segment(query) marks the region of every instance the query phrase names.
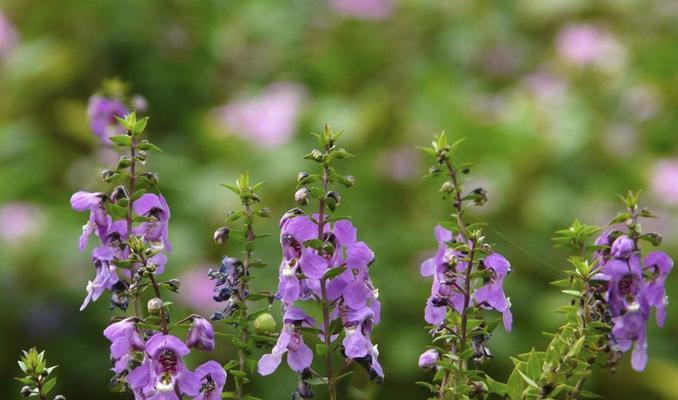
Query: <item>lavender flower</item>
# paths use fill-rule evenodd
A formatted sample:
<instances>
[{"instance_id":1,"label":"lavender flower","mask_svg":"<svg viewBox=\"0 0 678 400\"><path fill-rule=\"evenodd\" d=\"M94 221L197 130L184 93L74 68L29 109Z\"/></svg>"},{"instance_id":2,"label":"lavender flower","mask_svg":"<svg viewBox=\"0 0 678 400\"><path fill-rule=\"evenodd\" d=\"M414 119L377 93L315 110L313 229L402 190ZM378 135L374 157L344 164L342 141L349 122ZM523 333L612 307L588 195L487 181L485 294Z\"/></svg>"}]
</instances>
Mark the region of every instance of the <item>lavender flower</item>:
<instances>
[{"instance_id":1,"label":"lavender flower","mask_svg":"<svg viewBox=\"0 0 678 400\"><path fill-rule=\"evenodd\" d=\"M381 20L389 18L395 9L392 0L330 0L330 4L333 9L339 13L359 19L372 20Z\"/></svg>"},{"instance_id":2,"label":"lavender flower","mask_svg":"<svg viewBox=\"0 0 678 400\"><path fill-rule=\"evenodd\" d=\"M306 368L310 367L313 357L313 353L309 347L305 344L300 328L304 326L311 327L315 325L315 321L298 308L293 307L289 307L285 313L283 319L285 325L279 336L276 344L273 348L271 353L263 356L258 363L258 372L262 375L270 375L275 371L281 362L283 355L287 354L287 362L291 369L299 373L303 372Z\"/></svg>"},{"instance_id":3,"label":"lavender flower","mask_svg":"<svg viewBox=\"0 0 678 400\"><path fill-rule=\"evenodd\" d=\"M116 116L121 118L129 112L127 108L121 101L94 94L89 100L87 110L87 115L92 132L98 136L106 144L111 144L110 137L116 135L124 134L124 128L117 123Z\"/></svg>"},{"instance_id":4,"label":"lavender flower","mask_svg":"<svg viewBox=\"0 0 678 400\"><path fill-rule=\"evenodd\" d=\"M612 349L619 352L625 352L633 348L631 360L632 366L637 371L643 371L647 362L647 325L651 312L651 308L655 308L657 325L663 326L666 313L665 308L667 301L664 286L666 278L673 266L673 261L664 252L651 252L643 258L635 236L631 237L612 230L606 230L594 241L598 246L608 246L594 255L598 258L599 272L593 278L606 283L605 299L611 315L612 329L610 333L610 344ZM633 222L637 217L634 213L630 218Z\"/></svg>"},{"instance_id":5,"label":"lavender flower","mask_svg":"<svg viewBox=\"0 0 678 400\"><path fill-rule=\"evenodd\" d=\"M0 206L0 240L12 244L17 244L39 232L43 224L44 217L41 209L37 206L30 203L16 202L2 204L4 205Z\"/></svg>"},{"instance_id":6,"label":"lavender flower","mask_svg":"<svg viewBox=\"0 0 678 400\"><path fill-rule=\"evenodd\" d=\"M89 236L96 231L99 237L102 238L106 235L108 227L111 222L111 220L106 211L104 204L107 198L105 194L99 192L93 193L83 191L79 191L72 195L70 200L71 206L74 210L79 212L90 211L90 216L88 222L83 227L83 233L80 238L79 243L80 252L83 252L86 248Z\"/></svg>"},{"instance_id":7,"label":"lavender flower","mask_svg":"<svg viewBox=\"0 0 678 400\"><path fill-rule=\"evenodd\" d=\"M144 222L134 229L134 233L138 235L142 235L145 239L151 242L158 242L162 244L163 248L170 252L172 251L172 246L168 238L168 224L170 217L170 211L169 206L163 196L150 193L146 193L134 202L134 212L139 216L151 218L152 221Z\"/></svg>"},{"instance_id":8,"label":"lavender flower","mask_svg":"<svg viewBox=\"0 0 678 400\"><path fill-rule=\"evenodd\" d=\"M419 358L418 361L419 368L424 369L431 369L435 367L440 357L438 351L434 349L429 349L422 353Z\"/></svg>"},{"instance_id":9,"label":"lavender flower","mask_svg":"<svg viewBox=\"0 0 678 400\"><path fill-rule=\"evenodd\" d=\"M113 371L117 374L121 374L128 369L129 362L133 360L134 353L138 351L144 351L145 343L140 334L136 326L134 318L128 318L112 324L104 330L103 334L107 339L111 341L111 358L114 363Z\"/></svg>"},{"instance_id":10,"label":"lavender flower","mask_svg":"<svg viewBox=\"0 0 678 400\"><path fill-rule=\"evenodd\" d=\"M18 43L18 36L15 28L11 21L7 18L5 14L0 11L0 59L5 58L14 50Z\"/></svg>"},{"instance_id":11,"label":"lavender flower","mask_svg":"<svg viewBox=\"0 0 678 400\"><path fill-rule=\"evenodd\" d=\"M214 339L214 330L210 322L199 316L192 317L192 325L187 334L186 344L189 348L193 347L205 351L213 351L215 346Z\"/></svg>"},{"instance_id":12,"label":"lavender flower","mask_svg":"<svg viewBox=\"0 0 678 400\"><path fill-rule=\"evenodd\" d=\"M255 144L269 148L277 147L289 141L295 132L299 113L304 96L304 88L294 83L280 82L269 85L258 96L239 98L215 110L216 116L228 132L239 135Z\"/></svg>"},{"instance_id":13,"label":"lavender flower","mask_svg":"<svg viewBox=\"0 0 678 400\"><path fill-rule=\"evenodd\" d=\"M664 204L671 206L675 206L678 205L678 159L665 159L657 162L654 166L650 180L651 189L655 197Z\"/></svg>"},{"instance_id":14,"label":"lavender flower","mask_svg":"<svg viewBox=\"0 0 678 400\"><path fill-rule=\"evenodd\" d=\"M130 386L137 398L152 400L181 400L182 396L198 396L202 388L201 377L186 368L182 358L191 352L182 341L174 336L161 333L157 333L147 341L145 348L145 357L141 365L130 372L128 380Z\"/></svg>"},{"instance_id":15,"label":"lavender flower","mask_svg":"<svg viewBox=\"0 0 678 400\"><path fill-rule=\"evenodd\" d=\"M222 391L227 379L227 375L221 365L215 361L207 361L196 368L195 373L201 380L202 386L199 395L193 399L195 400L220 400Z\"/></svg>"}]
</instances>

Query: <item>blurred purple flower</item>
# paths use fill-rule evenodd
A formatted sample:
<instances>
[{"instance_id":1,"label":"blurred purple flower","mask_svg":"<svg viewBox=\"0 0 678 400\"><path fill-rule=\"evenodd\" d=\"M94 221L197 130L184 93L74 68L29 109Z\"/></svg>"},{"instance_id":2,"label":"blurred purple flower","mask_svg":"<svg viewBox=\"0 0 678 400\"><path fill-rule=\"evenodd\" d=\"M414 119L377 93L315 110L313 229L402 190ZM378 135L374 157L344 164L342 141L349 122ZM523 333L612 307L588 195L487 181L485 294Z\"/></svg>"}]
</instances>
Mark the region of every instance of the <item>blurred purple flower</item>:
<instances>
[{"instance_id":1,"label":"blurred purple flower","mask_svg":"<svg viewBox=\"0 0 678 400\"><path fill-rule=\"evenodd\" d=\"M272 148L279 146L288 142L294 134L297 127L297 122L305 92L301 85L293 83L282 82L269 85L258 96L237 98L226 105L216 109L215 114L225 129L229 132L240 136L256 145Z\"/></svg>"},{"instance_id":2,"label":"blurred purple flower","mask_svg":"<svg viewBox=\"0 0 678 400\"><path fill-rule=\"evenodd\" d=\"M107 144L111 143L109 137L114 135L118 135L124 133L124 128L116 121L115 116L123 118L128 112L127 107L121 102L117 100L104 97L100 95L92 95L88 101L87 114L91 129L93 133L100 137L103 142Z\"/></svg>"},{"instance_id":3,"label":"blurred purple flower","mask_svg":"<svg viewBox=\"0 0 678 400\"><path fill-rule=\"evenodd\" d=\"M30 203L15 202L3 204L0 208L0 239L11 244L18 244L24 239L38 232L43 224L43 217L41 209Z\"/></svg>"},{"instance_id":4,"label":"blurred purple flower","mask_svg":"<svg viewBox=\"0 0 678 400\"><path fill-rule=\"evenodd\" d=\"M540 69L527 75L523 78L522 83L539 102L558 103L563 99L568 89L567 82L562 78L547 70Z\"/></svg>"},{"instance_id":5,"label":"blurred purple flower","mask_svg":"<svg viewBox=\"0 0 678 400\"><path fill-rule=\"evenodd\" d=\"M678 205L678 159L665 159L656 162L652 173L650 186L653 193L662 203L669 205Z\"/></svg>"},{"instance_id":6,"label":"blurred purple flower","mask_svg":"<svg viewBox=\"0 0 678 400\"><path fill-rule=\"evenodd\" d=\"M0 13L0 58L4 58L8 56L17 45L18 43L18 36L15 27L9 19L5 15L1 10Z\"/></svg>"},{"instance_id":7,"label":"blurred purple flower","mask_svg":"<svg viewBox=\"0 0 678 400\"><path fill-rule=\"evenodd\" d=\"M193 269L184 273L180 278L181 288L179 296L183 303L200 312L210 312L214 309L213 291L213 283L203 271L203 267Z\"/></svg>"},{"instance_id":8,"label":"blurred purple flower","mask_svg":"<svg viewBox=\"0 0 678 400\"><path fill-rule=\"evenodd\" d=\"M580 66L597 66L604 70L613 70L623 65L626 60L626 52L623 46L608 32L600 28L590 24L580 23L582 24L569 24L563 27L559 32L556 39L556 44L557 50L561 57L570 63Z\"/></svg>"},{"instance_id":9,"label":"blurred purple flower","mask_svg":"<svg viewBox=\"0 0 678 400\"><path fill-rule=\"evenodd\" d=\"M404 147L386 150L377 157L377 166L382 172L382 174L392 181L401 183L413 180L418 174L420 157L417 151L408 147Z\"/></svg>"},{"instance_id":10,"label":"blurred purple flower","mask_svg":"<svg viewBox=\"0 0 678 400\"><path fill-rule=\"evenodd\" d=\"M336 12L359 19L372 20L382 20L391 16L394 10L394 5L392 0L330 0L330 5Z\"/></svg>"}]
</instances>

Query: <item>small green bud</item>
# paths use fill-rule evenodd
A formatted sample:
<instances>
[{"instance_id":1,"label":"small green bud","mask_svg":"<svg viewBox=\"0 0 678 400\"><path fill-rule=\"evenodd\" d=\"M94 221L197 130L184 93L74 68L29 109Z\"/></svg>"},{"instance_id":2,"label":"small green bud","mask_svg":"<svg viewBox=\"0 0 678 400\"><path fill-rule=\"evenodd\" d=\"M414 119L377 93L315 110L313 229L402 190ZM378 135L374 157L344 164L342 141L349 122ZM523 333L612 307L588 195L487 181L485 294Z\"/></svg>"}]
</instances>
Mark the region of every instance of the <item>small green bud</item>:
<instances>
[{"instance_id":1,"label":"small green bud","mask_svg":"<svg viewBox=\"0 0 678 400\"><path fill-rule=\"evenodd\" d=\"M306 172L302 172L304 171L297 173L297 181L298 183L301 182L305 179L311 175Z\"/></svg>"},{"instance_id":2,"label":"small green bud","mask_svg":"<svg viewBox=\"0 0 678 400\"><path fill-rule=\"evenodd\" d=\"M271 210L267 207L263 208L262 208L255 213L260 217L268 218L271 217Z\"/></svg>"},{"instance_id":3,"label":"small green bud","mask_svg":"<svg viewBox=\"0 0 678 400\"><path fill-rule=\"evenodd\" d=\"M454 192L455 188L453 182L449 181L445 181L441 186L440 190L439 191L443 193L447 193L449 194Z\"/></svg>"},{"instance_id":4,"label":"small green bud","mask_svg":"<svg viewBox=\"0 0 678 400\"><path fill-rule=\"evenodd\" d=\"M319 161L317 162L323 161L324 157L324 154L319 150L318 149L314 149L311 153L311 158L315 161Z\"/></svg>"},{"instance_id":5,"label":"small green bud","mask_svg":"<svg viewBox=\"0 0 678 400\"><path fill-rule=\"evenodd\" d=\"M179 289L180 285L180 280L175 278L168 281L168 282L170 289L171 290L176 292Z\"/></svg>"},{"instance_id":6,"label":"small green bud","mask_svg":"<svg viewBox=\"0 0 678 400\"><path fill-rule=\"evenodd\" d=\"M121 156L117 165L116 169L119 171L119 170L127 168L131 166L131 161L129 157L127 156Z\"/></svg>"},{"instance_id":7,"label":"small green bud","mask_svg":"<svg viewBox=\"0 0 678 400\"><path fill-rule=\"evenodd\" d=\"M346 187L349 188L355 185L356 179L355 181L355 177L351 175L347 175L345 178Z\"/></svg>"},{"instance_id":8,"label":"small green bud","mask_svg":"<svg viewBox=\"0 0 678 400\"><path fill-rule=\"evenodd\" d=\"M266 333L270 333L275 330L277 325L275 320L270 313L263 313L257 317L254 321L254 326L258 334Z\"/></svg>"},{"instance_id":9,"label":"small green bud","mask_svg":"<svg viewBox=\"0 0 678 400\"><path fill-rule=\"evenodd\" d=\"M310 193L309 189L304 187L296 191L295 196L295 201L299 204L303 206L307 205L310 197Z\"/></svg>"},{"instance_id":10,"label":"small green bud","mask_svg":"<svg viewBox=\"0 0 678 400\"><path fill-rule=\"evenodd\" d=\"M154 315L159 315L163 307L163 300L159 298L156 297L149 300L147 304L147 307L149 314Z\"/></svg>"},{"instance_id":11,"label":"small green bud","mask_svg":"<svg viewBox=\"0 0 678 400\"><path fill-rule=\"evenodd\" d=\"M145 178L148 182L148 183L152 185L156 185L159 181L159 176L157 173L153 172L149 172L141 174L138 176Z\"/></svg>"},{"instance_id":12,"label":"small green bud","mask_svg":"<svg viewBox=\"0 0 678 400\"><path fill-rule=\"evenodd\" d=\"M338 193L334 191L331 191L326 194L326 200L327 204L331 211L335 211L337 206L338 207L341 203L341 197Z\"/></svg>"},{"instance_id":13,"label":"small green bud","mask_svg":"<svg viewBox=\"0 0 678 400\"><path fill-rule=\"evenodd\" d=\"M29 397L32 393L33 392L31 388L27 386L23 386L21 389L20 394L25 397Z\"/></svg>"},{"instance_id":14,"label":"small green bud","mask_svg":"<svg viewBox=\"0 0 678 400\"><path fill-rule=\"evenodd\" d=\"M216 244L221 245L225 243L228 239L230 230L226 227L221 227L214 232L214 236L213 237Z\"/></svg>"},{"instance_id":15,"label":"small green bud","mask_svg":"<svg viewBox=\"0 0 678 400\"><path fill-rule=\"evenodd\" d=\"M114 188L110 196L110 198L113 203L117 203L119 200L124 199L128 199L129 197L126 188L123 186L116 186L118 187Z\"/></svg>"},{"instance_id":16,"label":"small green bud","mask_svg":"<svg viewBox=\"0 0 678 400\"><path fill-rule=\"evenodd\" d=\"M115 173L114 171L108 170L104 170L101 174L101 178L105 183L109 183L112 179Z\"/></svg>"}]
</instances>

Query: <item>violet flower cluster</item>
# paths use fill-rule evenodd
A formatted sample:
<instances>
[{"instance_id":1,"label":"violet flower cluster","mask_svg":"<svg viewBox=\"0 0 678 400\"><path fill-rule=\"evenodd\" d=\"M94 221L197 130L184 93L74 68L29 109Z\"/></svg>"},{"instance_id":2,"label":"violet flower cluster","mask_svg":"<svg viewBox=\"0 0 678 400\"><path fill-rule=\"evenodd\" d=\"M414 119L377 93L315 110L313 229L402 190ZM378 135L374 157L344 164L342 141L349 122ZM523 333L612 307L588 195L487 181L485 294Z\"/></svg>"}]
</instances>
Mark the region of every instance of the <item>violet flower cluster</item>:
<instances>
[{"instance_id":1,"label":"violet flower cluster","mask_svg":"<svg viewBox=\"0 0 678 400\"><path fill-rule=\"evenodd\" d=\"M188 395L195 400L214 400L221 399L221 393L226 381L226 373L219 363L212 361L207 361L192 371L185 366L184 359L190 352L191 347L206 351L214 350L214 332L210 322L198 316L191 316L192 324L184 341L172 335L161 332L142 332L134 316L112 324L104 330L104 335L111 343L111 357L118 380L124 380L137 400L179 400Z\"/></svg>"},{"instance_id":2,"label":"violet flower cluster","mask_svg":"<svg viewBox=\"0 0 678 400\"><path fill-rule=\"evenodd\" d=\"M465 271L469 266L464 254L449 247L448 243L459 243L465 240L460 234L453 238L452 232L438 225L434 231L438 246L438 250L435 256L424 261L421 266L420 271L423 277L433 277L433 282L431 295L427 301L425 311L425 321L438 327L444 322L448 311L453 311L460 314L464 311L464 295L462 290ZM495 310L502 313L504 327L509 332L512 327L512 314L510 308L510 303L504 292L503 285L504 279L510 271L510 264L503 256L497 253L493 253L482 259L481 270L488 271L488 277L482 285L473 289L471 296L474 306L488 310Z\"/></svg>"},{"instance_id":3,"label":"violet flower cluster","mask_svg":"<svg viewBox=\"0 0 678 400\"><path fill-rule=\"evenodd\" d=\"M331 160L347 158L353 156L335 145L340 133L335 134L328 125L318 136L321 147L305 157L321 165L321 174L299 173L295 200L302 206L307 205L311 199L318 199L319 213L308 215L298 208L288 211L280 221L281 234L280 239L283 256L280 264L277 296L282 303L284 325L272 352L259 359L258 370L263 376L275 372L285 354L290 368L300 374L300 383L292 398L308 398L313 396L307 380L316 374L327 385L330 400L336 399L335 385L337 377L333 373L333 353L341 353L346 359L345 368L354 361L368 370L369 377L381 383L385 375L378 359L378 351L371 339L372 328L380 322L380 306L378 292L370 278L369 272L375 253L363 242L358 240L357 228L347 219L333 219L330 214L341 204L341 196L329 186L336 182L350 188L354 182L353 176L341 176L330 166ZM317 333L323 342L316 347L317 355L325 357L326 377L319 375L310 368L313 360L313 353L304 340L304 331ZM301 308L306 303L316 303L321 310L323 320L318 322ZM317 181L322 186L311 186Z\"/></svg>"},{"instance_id":4,"label":"violet flower cluster","mask_svg":"<svg viewBox=\"0 0 678 400\"><path fill-rule=\"evenodd\" d=\"M637 371L643 371L647 363L647 325L653 308L657 325L663 327L666 315L665 308L668 302L664 286L667 277L673 266L673 261L665 252L653 251L643 256L639 243L640 235L632 233L628 235L614 230L606 230L597 239L595 244L604 248L598 253L598 261L599 273L592 278L606 283L604 297L608 305L612 327L609 337L611 350L624 353L633 347L631 359L632 367Z\"/></svg>"},{"instance_id":5,"label":"violet flower cluster","mask_svg":"<svg viewBox=\"0 0 678 400\"><path fill-rule=\"evenodd\" d=\"M134 111L121 117L115 113L124 111L121 107L112 107L100 98L93 98L90 103L101 107L97 113L89 113L94 134L101 135L97 130L103 122L95 120L114 118L120 126L105 131L119 133L110 136L102 137L103 141L126 151L120 158L115 168L102 173L103 182L122 181L110 193L77 191L70 199L73 210L90 213L79 241L80 251L86 250L90 237L94 235L98 242L91 255L96 277L87 284L87 295L80 310L101 296L106 290L110 291L112 305L126 311L130 302L134 305L133 316L114 317L114 322L103 331L111 343L111 358L115 375L111 385L122 392L131 393L138 400L182 400L186 395L196 400L219 400L227 377L225 371L216 361L209 361L191 372L183 361L193 348L208 352L213 350L215 333L210 322L198 315L191 315L171 326L169 310L171 303L162 300L162 287L174 292L180 287L177 279L158 281L167 263L167 255L173 248L168 236L170 215L169 205L157 188L158 176L152 172L140 172L139 168L146 164L148 152L160 150L142 136L149 118L138 119ZM184 342L170 332L174 329L185 326L188 321L190 325ZM146 291L152 291L145 316L140 305Z\"/></svg>"}]
</instances>

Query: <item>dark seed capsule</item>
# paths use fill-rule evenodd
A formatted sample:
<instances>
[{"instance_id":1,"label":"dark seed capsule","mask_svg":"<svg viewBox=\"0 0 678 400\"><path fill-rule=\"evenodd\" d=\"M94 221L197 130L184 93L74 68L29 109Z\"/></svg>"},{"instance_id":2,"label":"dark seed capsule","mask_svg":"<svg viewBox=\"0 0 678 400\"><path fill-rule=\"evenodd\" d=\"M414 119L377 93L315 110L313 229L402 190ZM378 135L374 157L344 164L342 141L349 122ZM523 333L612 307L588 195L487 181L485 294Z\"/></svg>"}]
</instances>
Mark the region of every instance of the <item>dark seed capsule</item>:
<instances>
[{"instance_id":1,"label":"dark seed capsule","mask_svg":"<svg viewBox=\"0 0 678 400\"><path fill-rule=\"evenodd\" d=\"M221 227L214 232L213 240L219 245L221 245L227 241L229 236L230 230L226 227Z\"/></svg>"}]
</instances>

